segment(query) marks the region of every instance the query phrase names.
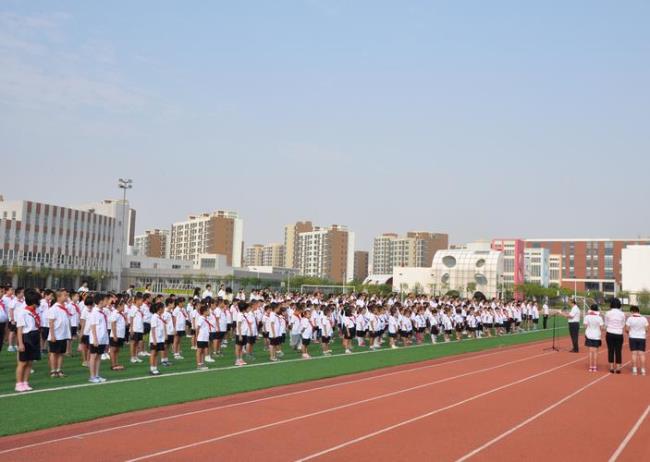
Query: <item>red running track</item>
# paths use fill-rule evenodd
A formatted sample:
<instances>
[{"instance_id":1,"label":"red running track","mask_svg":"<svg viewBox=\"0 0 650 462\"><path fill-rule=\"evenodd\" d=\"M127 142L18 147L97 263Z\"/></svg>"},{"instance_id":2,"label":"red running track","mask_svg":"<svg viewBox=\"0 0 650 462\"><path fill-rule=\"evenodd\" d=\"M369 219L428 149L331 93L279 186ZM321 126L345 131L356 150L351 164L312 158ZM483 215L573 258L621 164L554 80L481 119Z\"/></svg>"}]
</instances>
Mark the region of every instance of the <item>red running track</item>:
<instances>
[{"instance_id":1,"label":"red running track","mask_svg":"<svg viewBox=\"0 0 650 462\"><path fill-rule=\"evenodd\" d=\"M357 460L390 461L417 458L424 460L609 460L614 454L620 460L648 460L650 417L642 418L650 403L648 377L586 372L586 355L542 351L543 344L537 343L373 372L139 412L94 421L89 432L89 423L73 425L0 439L0 460L44 459L73 461L80 460L213 460L215 455L228 460Z\"/></svg>"}]
</instances>

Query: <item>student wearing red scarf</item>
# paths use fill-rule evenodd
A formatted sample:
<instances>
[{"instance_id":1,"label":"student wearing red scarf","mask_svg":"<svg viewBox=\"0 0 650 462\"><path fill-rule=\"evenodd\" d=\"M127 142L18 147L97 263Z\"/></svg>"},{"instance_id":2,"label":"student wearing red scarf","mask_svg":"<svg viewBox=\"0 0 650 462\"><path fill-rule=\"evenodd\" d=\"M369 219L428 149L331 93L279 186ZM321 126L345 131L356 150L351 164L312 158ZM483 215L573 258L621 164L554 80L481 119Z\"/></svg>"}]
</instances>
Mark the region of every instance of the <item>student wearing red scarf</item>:
<instances>
[{"instance_id":1,"label":"student wearing red scarf","mask_svg":"<svg viewBox=\"0 0 650 462\"><path fill-rule=\"evenodd\" d=\"M15 313L15 318L17 330L18 356L18 361L16 369L16 382L15 391L20 392L30 391L33 389L29 385L29 379L32 368L33 361L41 359L40 336L39 332L40 324L40 318L36 311L37 306L40 302L40 296L35 290L27 290L25 293L25 300L26 306Z\"/></svg>"}]
</instances>

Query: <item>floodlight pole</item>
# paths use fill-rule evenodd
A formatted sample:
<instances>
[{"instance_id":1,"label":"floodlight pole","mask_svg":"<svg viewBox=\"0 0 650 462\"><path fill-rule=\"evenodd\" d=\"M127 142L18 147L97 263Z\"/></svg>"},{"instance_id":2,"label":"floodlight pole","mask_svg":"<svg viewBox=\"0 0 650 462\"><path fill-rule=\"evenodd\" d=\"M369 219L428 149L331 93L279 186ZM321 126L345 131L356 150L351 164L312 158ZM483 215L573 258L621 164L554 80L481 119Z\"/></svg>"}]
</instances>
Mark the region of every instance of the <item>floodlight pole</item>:
<instances>
[{"instance_id":1,"label":"floodlight pole","mask_svg":"<svg viewBox=\"0 0 650 462\"><path fill-rule=\"evenodd\" d=\"M122 204L123 208L122 213L122 228L121 239L120 260L120 264L117 277L117 291L121 292L122 272L124 264L125 244L125 235L127 231L126 226L126 199L127 189L131 189L133 186L133 179L126 179L118 178L118 187L123 190L123 200Z\"/></svg>"}]
</instances>

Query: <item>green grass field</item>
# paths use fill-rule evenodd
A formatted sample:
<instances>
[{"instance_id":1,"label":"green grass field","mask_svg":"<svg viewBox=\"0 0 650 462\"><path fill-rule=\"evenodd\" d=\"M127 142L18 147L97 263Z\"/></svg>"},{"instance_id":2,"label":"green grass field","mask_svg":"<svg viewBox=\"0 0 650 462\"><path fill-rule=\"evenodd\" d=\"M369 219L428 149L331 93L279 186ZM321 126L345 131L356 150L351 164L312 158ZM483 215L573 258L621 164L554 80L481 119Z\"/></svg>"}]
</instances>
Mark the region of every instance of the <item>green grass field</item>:
<instances>
[{"instance_id":1,"label":"green grass field","mask_svg":"<svg viewBox=\"0 0 650 462\"><path fill-rule=\"evenodd\" d=\"M434 345L427 344L394 350L384 348L375 352L366 352L368 348L355 348L354 355L343 355L339 338L332 346L334 356L322 358L319 345L311 345L310 350L315 359L303 360L286 345L284 359L277 363L269 363L261 341L255 347L256 360L248 363L256 366L232 367L234 359L232 346L228 346L224 358L217 359L209 371L195 372L195 360L188 341L184 344L183 360L175 361L171 367L160 369L163 375L156 377L148 376L148 363L128 364L128 352L121 352L122 363L127 369L120 372L111 372L107 361L103 361L101 374L110 380L102 385L88 384L88 371L81 366L79 354L65 359L64 370L68 377L55 379L48 376L47 362L35 363L35 372L30 383L36 391L48 389L51 391L14 394L15 353L0 352L0 400L4 415L12 417L0 427L0 436L14 434L143 409L289 384L371 370L385 367L551 338L550 330ZM566 322L558 319L558 333L564 335Z\"/></svg>"}]
</instances>

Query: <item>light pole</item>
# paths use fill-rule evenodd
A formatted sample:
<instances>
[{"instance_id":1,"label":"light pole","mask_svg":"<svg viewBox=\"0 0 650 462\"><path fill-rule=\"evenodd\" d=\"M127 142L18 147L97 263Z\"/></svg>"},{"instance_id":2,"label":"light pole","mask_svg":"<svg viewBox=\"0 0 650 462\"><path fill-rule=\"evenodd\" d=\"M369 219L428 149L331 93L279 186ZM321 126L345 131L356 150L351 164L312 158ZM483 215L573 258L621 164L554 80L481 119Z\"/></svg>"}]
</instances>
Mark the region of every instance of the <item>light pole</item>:
<instances>
[{"instance_id":1,"label":"light pole","mask_svg":"<svg viewBox=\"0 0 650 462\"><path fill-rule=\"evenodd\" d=\"M118 187L123 190L123 200L122 204L123 208L122 213L122 228L121 239L120 260L120 264L118 273L117 286L117 290L121 292L121 287L122 271L124 264L125 243L126 225L126 198L127 190L132 188L133 184L133 179L126 179L118 178Z\"/></svg>"}]
</instances>

